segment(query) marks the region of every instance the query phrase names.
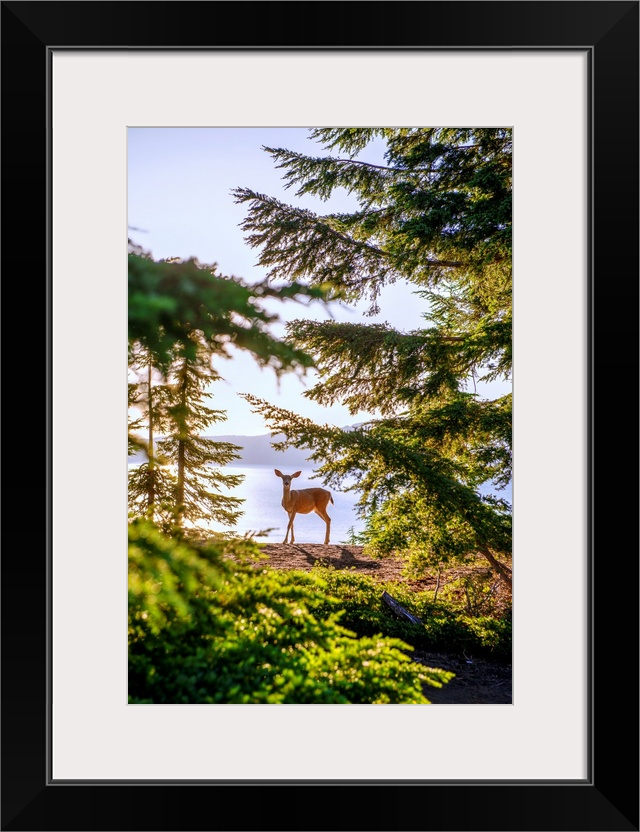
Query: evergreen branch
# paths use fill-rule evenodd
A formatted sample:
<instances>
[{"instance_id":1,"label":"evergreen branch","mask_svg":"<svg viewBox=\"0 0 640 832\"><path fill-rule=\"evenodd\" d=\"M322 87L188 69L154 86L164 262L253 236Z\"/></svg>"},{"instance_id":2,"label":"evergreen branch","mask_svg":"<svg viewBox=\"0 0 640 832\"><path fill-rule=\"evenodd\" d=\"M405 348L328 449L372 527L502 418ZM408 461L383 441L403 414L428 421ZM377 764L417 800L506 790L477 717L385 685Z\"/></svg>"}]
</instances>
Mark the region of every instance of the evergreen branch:
<instances>
[{"instance_id":1,"label":"evergreen branch","mask_svg":"<svg viewBox=\"0 0 640 832\"><path fill-rule=\"evenodd\" d=\"M416 172L421 173L436 173L441 172L437 169L416 167L412 168L398 168L378 165L360 160L338 158L334 160L339 163L357 165L379 170L396 173L409 174Z\"/></svg>"},{"instance_id":2,"label":"evergreen branch","mask_svg":"<svg viewBox=\"0 0 640 832\"><path fill-rule=\"evenodd\" d=\"M345 164L349 164L363 166L369 168L391 173L399 173L405 175L410 175L414 173L441 174L445 172L440 168L411 167L401 168L378 165L361 160L337 158L334 161Z\"/></svg>"},{"instance_id":3,"label":"evergreen branch","mask_svg":"<svg viewBox=\"0 0 640 832\"><path fill-rule=\"evenodd\" d=\"M328 283L354 299L368 293L375 303L380 287L402 275L401 254L385 250L369 240L359 240L342 232L339 227L340 220L332 215L320 217L307 210L286 205L275 199L244 188L234 189L236 202L250 202L249 215L242 224L243 230L250 232L246 240L251 247L261 247L260 265L273 267L268 277L299 278L310 278L316 285ZM462 261L424 257L420 259L423 268L457 268L465 265Z\"/></svg>"},{"instance_id":4,"label":"evergreen branch","mask_svg":"<svg viewBox=\"0 0 640 832\"><path fill-rule=\"evenodd\" d=\"M189 358L195 356L198 337L207 342L213 352L228 357L230 345L250 351L259 364L271 367L278 375L288 370L305 371L312 363L309 357L271 335L268 327L279 319L277 315L267 312L262 303L268 299L304 301L315 299L327 302L327 293L323 288L306 286L296 281L285 287L271 287L266 281L250 285L239 279L215 274L215 265L205 266L192 259L178 262L157 261L136 253L130 253L128 267L128 317L130 350L135 354L135 343L141 344L152 353L154 366L164 374L172 361L175 343L182 344Z\"/></svg>"},{"instance_id":5,"label":"evergreen branch","mask_svg":"<svg viewBox=\"0 0 640 832\"><path fill-rule=\"evenodd\" d=\"M381 324L371 325L301 320L290 322L286 328L293 342L313 355L319 374L319 382L304 396L326 405L342 401L352 413L363 410L385 414L396 412L410 403L427 400L442 395L450 395L462 389L472 365L482 365L494 351L494 346L487 350L486 342L472 334L466 335L450 335L435 329L403 333Z\"/></svg>"}]
</instances>

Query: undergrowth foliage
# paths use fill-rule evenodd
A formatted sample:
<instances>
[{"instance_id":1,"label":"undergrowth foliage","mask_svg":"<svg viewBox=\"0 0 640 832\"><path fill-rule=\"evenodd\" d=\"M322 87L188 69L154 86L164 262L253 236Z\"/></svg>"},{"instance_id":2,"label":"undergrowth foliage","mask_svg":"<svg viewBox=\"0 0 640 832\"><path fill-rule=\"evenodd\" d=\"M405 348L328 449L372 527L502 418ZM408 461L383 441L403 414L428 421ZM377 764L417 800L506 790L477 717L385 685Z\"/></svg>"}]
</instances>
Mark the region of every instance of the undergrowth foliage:
<instances>
[{"instance_id":1,"label":"undergrowth foliage","mask_svg":"<svg viewBox=\"0 0 640 832\"><path fill-rule=\"evenodd\" d=\"M450 672L422 666L410 660L412 645L372 625L369 633L355 633L344 624L350 617L343 607L344 599L333 595L332 574L269 571L255 566L260 547L248 540L214 540L200 547L168 537L146 520L135 520L129 524L129 703L300 703L382 703L429 704L424 688L439 687L453 678Z\"/></svg>"}]
</instances>

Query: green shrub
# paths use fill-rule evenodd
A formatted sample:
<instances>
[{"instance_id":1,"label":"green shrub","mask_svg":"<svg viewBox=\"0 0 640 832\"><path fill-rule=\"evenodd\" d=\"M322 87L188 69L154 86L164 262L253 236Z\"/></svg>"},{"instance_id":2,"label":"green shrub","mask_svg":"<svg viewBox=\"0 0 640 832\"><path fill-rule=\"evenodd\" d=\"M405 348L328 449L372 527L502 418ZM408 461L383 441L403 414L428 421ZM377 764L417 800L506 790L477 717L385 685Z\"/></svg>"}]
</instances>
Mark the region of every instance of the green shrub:
<instances>
[{"instance_id":1,"label":"green shrub","mask_svg":"<svg viewBox=\"0 0 640 832\"><path fill-rule=\"evenodd\" d=\"M293 572L280 572L259 568L259 546L247 540L218 540L199 547L167 537L146 521L136 520L129 525L129 703L407 703L428 704L425 687L443 685L454 675L448 672L419 666L407 657L412 647L401 639L373 633L358 637L343 625L342 600L333 599L323 576Z\"/></svg>"}]
</instances>

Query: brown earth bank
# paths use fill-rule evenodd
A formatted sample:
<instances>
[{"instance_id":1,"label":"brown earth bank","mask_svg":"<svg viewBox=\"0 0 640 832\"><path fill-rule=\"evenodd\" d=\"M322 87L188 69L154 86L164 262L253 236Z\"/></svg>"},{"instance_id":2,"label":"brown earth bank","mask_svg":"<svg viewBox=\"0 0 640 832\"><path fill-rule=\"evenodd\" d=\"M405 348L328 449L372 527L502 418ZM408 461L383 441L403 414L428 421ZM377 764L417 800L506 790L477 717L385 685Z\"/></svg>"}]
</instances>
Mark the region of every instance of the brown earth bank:
<instances>
[{"instance_id":1,"label":"brown earth bank","mask_svg":"<svg viewBox=\"0 0 640 832\"><path fill-rule=\"evenodd\" d=\"M418 591L435 590L437 576L427 576L422 579L410 578L404 574L405 562L398 558L374 558L364 555L362 546L352 545L295 544L265 544L260 548L267 557L260 565L267 568L310 571L316 563L339 569L349 569L384 583L395 581L404 583L407 587ZM425 687L425 696L434 704L512 704L512 665L491 662L462 654L418 651L411 655L414 660L428 666L453 671L457 676L441 688ZM487 571L487 566L483 561L473 565L448 570L441 578L441 585L471 570ZM498 608L511 603L511 594L497 582L495 602Z\"/></svg>"}]
</instances>

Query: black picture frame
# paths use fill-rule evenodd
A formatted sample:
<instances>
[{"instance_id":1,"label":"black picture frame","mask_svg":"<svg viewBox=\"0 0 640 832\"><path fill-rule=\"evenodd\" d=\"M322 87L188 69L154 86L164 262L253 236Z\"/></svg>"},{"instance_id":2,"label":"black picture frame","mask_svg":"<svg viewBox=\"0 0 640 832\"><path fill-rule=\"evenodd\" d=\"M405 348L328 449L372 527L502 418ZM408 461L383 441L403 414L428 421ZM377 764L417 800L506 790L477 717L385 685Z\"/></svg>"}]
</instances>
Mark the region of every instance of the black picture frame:
<instances>
[{"instance_id":1,"label":"black picture frame","mask_svg":"<svg viewBox=\"0 0 640 832\"><path fill-rule=\"evenodd\" d=\"M22 449L10 469L2 569L2 830L450 830L536 830L540 832L638 830L638 585L637 492L638 428L638 2L421 2L203 2L2 2L3 268L11 342L5 361L10 401L18 391L11 368L29 366L28 406L16 414L7 406L9 447ZM57 783L50 779L50 706L51 431L50 136L50 59L53 49L163 49L178 48L294 48L588 50L590 63L590 277L589 432L592 457L588 460L590 505L588 558L590 689L589 773L586 781L488 781L432 783L395 781L249 782L228 784L159 782Z\"/></svg>"}]
</instances>

